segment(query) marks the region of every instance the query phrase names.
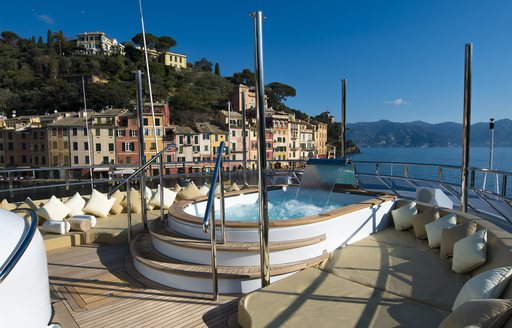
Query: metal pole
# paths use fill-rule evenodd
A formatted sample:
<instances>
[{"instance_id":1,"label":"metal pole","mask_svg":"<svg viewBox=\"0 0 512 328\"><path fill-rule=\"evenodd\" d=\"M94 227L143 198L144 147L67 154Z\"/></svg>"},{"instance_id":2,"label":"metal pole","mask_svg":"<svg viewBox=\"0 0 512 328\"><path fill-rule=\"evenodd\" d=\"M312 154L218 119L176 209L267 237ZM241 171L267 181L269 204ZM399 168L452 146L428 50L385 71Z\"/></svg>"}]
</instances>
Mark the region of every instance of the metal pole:
<instances>
[{"instance_id":1,"label":"metal pole","mask_svg":"<svg viewBox=\"0 0 512 328\"><path fill-rule=\"evenodd\" d=\"M346 79L342 79L342 114L341 135L341 158L344 158L346 155L346 146L345 148L346 140Z\"/></svg>"},{"instance_id":2,"label":"metal pole","mask_svg":"<svg viewBox=\"0 0 512 328\"><path fill-rule=\"evenodd\" d=\"M228 145L227 150L229 165L229 179L231 182L231 171L232 167L231 158L231 115L231 103L229 100L227 105L228 107L228 136L227 141Z\"/></svg>"},{"instance_id":3,"label":"metal pole","mask_svg":"<svg viewBox=\"0 0 512 328\"><path fill-rule=\"evenodd\" d=\"M494 119L490 118L489 126L490 132L490 148L489 163L488 167L491 171L492 170L493 166L493 153L494 133ZM482 189L486 190L486 187L488 172L485 172L484 175L483 180L483 184Z\"/></svg>"},{"instance_id":4,"label":"metal pole","mask_svg":"<svg viewBox=\"0 0 512 328\"><path fill-rule=\"evenodd\" d=\"M84 114L86 127L87 139L88 150L89 160L89 172L90 176L91 194L94 188L92 166L93 161L91 153L91 147L90 136L88 120L87 109L87 105L85 91L85 85L84 78L82 75L82 89L83 93L84 109Z\"/></svg>"},{"instance_id":5,"label":"metal pole","mask_svg":"<svg viewBox=\"0 0 512 328\"><path fill-rule=\"evenodd\" d=\"M219 177L218 180L220 188L220 204L221 226L221 240L222 244L226 244L225 223L225 211L224 190L224 176L222 168L223 168L223 161L221 158L220 163ZM218 155L222 156L222 153Z\"/></svg>"},{"instance_id":6,"label":"metal pole","mask_svg":"<svg viewBox=\"0 0 512 328\"><path fill-rule=\"evenodd\" d=\"M472 51L472 43L465 44L465 60L464 83L464 105L462 146L463 144L462 161L461 186L461 212L467 212L468 200L468 171L470 155L470 136L471 114L471 73Z\"/></svg>"},{"instance_id":7,"label":"metal pole","mask_svg":"<svg viewBox=\"0 0 512 328\"><path fill-rule=\"evenodd\" d=\"M218 290L217 267L217 261L216 238L216 234L215 211L215 196L214 196L211 207L211 219L210 228L211 248L211 252L212 274L212 293L213 301L217 301L218 297ZM215 190L210 191L215 193Z\"/></svg>"},{"instance_id":8,"label":"metal pole","mask_svg":"<svg viewBox=\"0 0 512 328\"><path fill-rule=\"evenodd\" d=\"M164 201L163 178L163 155L164 153L162 152L159 157L159 181L160 201L160 213L162 222L165 221L164 216L164 210L163 205Z\"/></svg>"},{"instance_id":9,"label":"metal pole","mask_svg":"<svg viewBox=\"0 0 512 328\"><path fill-rule=\"evenodd\" d=\"M248 186L246 172L247 174L247 148L246 141L247 143L246 130L246 102L245 100L246 94L244 90L242 93L242 119L243 125L242 129L243 135L243 180L244 186Z\"/></svg>"},{"instance_id":10,"label":"metal pole","mask_svg":"<svg viewBox=\"0 0 512 328\"><path fill-rule=\"evenodd\" d=\"M142 89L142 72L138 69L135 74L136 74L137 88L137 106L139 129L139 163L142 167L145 163L145 154L144 131L143 112ZM142 217L143 227L146 231L148 226L147 221L146 201L145 192L145 179L146 171L145 169L141 171L140 182L141 205L142 211Z\"/></svg>"},{"instance_id":11,"label":"metal pole","mask_svg":"<svg viewBox=\"0 0 512 328\"><path fill-rule=\"evenodd\" d=\"M126 190L127 208L128 229L127 234L128 232L128 242L130 243L132 239L132 229L131 210L131 200L130 196L131 186L131 180L127 180Z\"/></svg>"},{"instance_id":12,"label":"metal pole","mask_svg":"<svg viewBox=\"0 0 512 328\"><path fill-rule=\"evenodd\" d=\"M256 90L257 123L258 135L258 167L259 213L260 257L261 255L261 276L262 288L270 284L269 250L268 245L268 235L269 226L267 189L265 176L267 167L266 154L266 137L265 114L265 100L263 62L262 27L262 22L263 16L261 11L250 14L254 19L255 70Z\"/></svg>"}]
</instances>

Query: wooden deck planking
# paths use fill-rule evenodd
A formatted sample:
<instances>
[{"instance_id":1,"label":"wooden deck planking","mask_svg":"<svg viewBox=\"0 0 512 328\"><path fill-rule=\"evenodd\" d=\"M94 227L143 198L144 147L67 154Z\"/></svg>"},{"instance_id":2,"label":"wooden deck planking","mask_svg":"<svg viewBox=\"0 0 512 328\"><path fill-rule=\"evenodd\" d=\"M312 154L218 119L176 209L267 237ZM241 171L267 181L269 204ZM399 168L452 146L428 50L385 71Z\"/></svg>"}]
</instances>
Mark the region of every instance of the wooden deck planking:
<instances>
[{"instance_id":1,"label":"wooden deck planking","mask_svg":"<svg viewBox=\"0 0 512 328\"><path fill-rule=\"evenodd\" d=\"M55 321L65 317L69 322L74 320L79 327L109 327L114 328L149 327L225 327L230 314L236 311L236 296L221 296L216 303L205 298L205 294L196 294L179 291L142 288L140 283L126 273L123 263L129 251L128 245L85 245L49 251L48 256L50 282L61 300L53 304L56 311ZM83 308L77 309L77 305L70 304L70 296L64 297L65 290L73 290L77 293L73 297L84 302ZM104 295L112 292L110 297Z\"/></svg>"}]
</instances>

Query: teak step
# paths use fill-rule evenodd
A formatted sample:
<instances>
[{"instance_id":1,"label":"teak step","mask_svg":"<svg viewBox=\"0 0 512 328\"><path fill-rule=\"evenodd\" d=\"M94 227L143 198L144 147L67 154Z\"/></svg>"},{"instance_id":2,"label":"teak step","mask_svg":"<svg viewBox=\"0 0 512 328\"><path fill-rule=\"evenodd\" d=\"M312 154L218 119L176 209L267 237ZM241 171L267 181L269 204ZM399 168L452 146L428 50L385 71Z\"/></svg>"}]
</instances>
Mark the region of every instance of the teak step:
<instances>
[{"instance_id":1,"label":"teak step","mask_svg":"<svg viewBox=\"0 0 512 328\"><path fill-rule=\"evenodd\" d=\"M211 277L211 266L189 263L165 256L153 248L150 234L145 233L137 236L132 242L130 246L131 254L134 259L148 266L160 271L181 275L209 278ZM270 272L271 276L275 276L293 272L309 267L317 265L328 259L328 254L325 250L322 255L302 261L270 266ZM252 266L234 267L236 266L218 266L218 277L221 279L254 279L260 277L260 267Z\"/></svg>"},{"instance_id":2,"label":"teak step","mask_svg":"<svg viewBox=\"0 0 512 328\"><path fill-rule=\"evenodd\" d=\"M198 239L191 237L185 236L174 231L165 223L159 220L153 220L149 226L149 230L152 236L162 241L184 247L209 250L211 246L210 240ZM269 242L269 252L281 251L308 246L316 244L326 240L326 235L325 234L315 236L306 238L287 241ZM217 250L226 251L240 251L259 252L260 246L258 242L239 242L227 241L226 244L217 244Z\"/></svg>"}]
</instances>

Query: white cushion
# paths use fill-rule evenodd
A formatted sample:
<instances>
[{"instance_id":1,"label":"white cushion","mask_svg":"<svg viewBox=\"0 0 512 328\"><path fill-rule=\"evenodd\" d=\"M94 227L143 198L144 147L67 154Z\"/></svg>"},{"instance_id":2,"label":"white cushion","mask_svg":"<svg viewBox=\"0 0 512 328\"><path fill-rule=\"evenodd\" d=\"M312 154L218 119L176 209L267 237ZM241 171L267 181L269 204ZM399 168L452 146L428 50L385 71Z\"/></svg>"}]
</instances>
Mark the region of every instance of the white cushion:
<instances>
[{"instance_id":1,"label":"white cushion","mask_svg":"<svg viewBox=\"0 0 512 328\"><path fill-rule=\"evenodd\" d=\"M97 222L97 220L95 216L93 215L76 215L78 216L73 216L72 219L81 220L90 220L91 222L91 228L95 226Z\"/></svg>"},{"instance_id":2,"label":"white cushion","mask_svg":"<svg viewBox=\"0 0 512 328\"><path fill-rule=\"evenodd\" d=\"M240 191L240 189L238 185L237 185L235 181L227 190L228 192L239 191Z\"/></svg>"},{"instance_id":3,"label":"white cushion","mask_svg":"<svg viewBox=\"0 0 512 328\"><path fill-rule=\"evenodd\" d=\"M50 199L43 207L36 211L37 215L47 220L62 220L70 213L70 209L67 206L54 196L53 195Z\"/></svg>"},{"instance_id":4,"label":"white cushion","mask_svg":"<svg viewBox=\"0 0 512 328\"><path fill-rule=\"evenodd\" d=\"M69 216L72 217L76 215L82 215L84 214L82 210L87 202L81 197L81 195L77 192L70 198L64 203L70 210Z\"/></svg>"},{"instance_id":5,"label":"white cushion","mask_svg":"<svg viewBox=\"0 0 512 328\"><path fill-rule=\"evenodd\" d=\"M432 222L425 225L425 229L427 233L428 242L430 248L439 248L441 243L442 236L442 232L444 228L448 228L456 225L456 218L455 214L448 214L435 221Z\"/></svg>"},{"instance_id":6,"label":"white cushion","mask_svg":"<svg viewBox=\"0 0 512 328\"><path fill-rule=\"evenodd\" d=\"M104 194L94 189L90 198L83 210L85 212L96 216L105 218L108 214L113 205L116 200L114 197L109 198Z\"/></svg>"},{"instance_id":7,"label":"white cushion","mask_svg":"<svg viewBox=\"0 0 512 328\"><path fill-rule=\"evenodd\" d=\"M458 241L454 244L453 255L452 270L458 273L464 273L472 270L486 262L486 250L487 232L486 228L478 231L474 234L466 237Z\"/></svg>"},{"instance_id":8,"label":"white cushion","mask_svg":"<svg viewBox=\"0 0 512 328\"><path fill-rule=\"evenodd\" d=\"M499 298L506 287L507 287L508 281L512 273L512 266L502 267L483 272L475 276L465 283L457 297L451 310L454 311L465 302L476 299L492 299Z\"/></svg>"},{"instance_id":9,"label":"white cushion","mask_svg":"<svg viewBox=\"0 0 512 328\"><path fill-rule=\"evenodd\" d=\"M204 195L208 195L209 189L210 188L206 185L203 185L200 189L199 187L199 192L200 192Z\"/></svg>"},{"instance_id":10,"label":"white cushion","mask_svg":"<svg viewBox=\"0 0 512 328\"><path fill-rule=\"evenodd\" d=\"M164 209L168 209L173 203L176 197L177 193L169 189L164 187L163 190L163 207ZM160 207L160 185L159 185L156 191L151 199L148 205L152 205L156 207Z\"/></svg>"},{"instance_id":11,"label":"white cushion","mask_svg":"<svg viewBox=\"0 0 512 328\"><path fill-rule=\"evenodd\" d=\"M60 234L65 234L69 231L71 226L69 222L61 220L48 220L42 224L41 229L45 232Z\"/></svg>"},{"instance_id":12,"label":"white cushion","mask_svg":"<svg viewBox=\"0 0 512 328\"><path fill-rule=\"evenodd\" d=\"M146 204L148 204L151 199L153 195L153 193L150 188L146 186L145 189L145 196Z\"/></svg>"},{"instance_id":13,"label":"white cushion","mask_svg":"<svg viewBox=\"0 0 512 328\"><path fill-rule=\"evenodd\" d=\"M418 213L416 206L416 202L410 202L403 206L396 209L391 212L393 220L396 230L400 231L408 229L412 227L412 216Z\"/></svg>"}]
</instances>

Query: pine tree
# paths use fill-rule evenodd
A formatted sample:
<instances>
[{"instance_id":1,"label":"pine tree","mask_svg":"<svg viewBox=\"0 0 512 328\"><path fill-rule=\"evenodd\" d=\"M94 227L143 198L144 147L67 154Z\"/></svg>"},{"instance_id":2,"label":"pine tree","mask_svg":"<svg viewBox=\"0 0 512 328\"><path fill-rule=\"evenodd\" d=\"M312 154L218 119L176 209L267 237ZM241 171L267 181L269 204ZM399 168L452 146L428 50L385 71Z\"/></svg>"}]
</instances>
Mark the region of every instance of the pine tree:
<instances>
[{"instance_id":1,"label":"pine tree","mask_svg":"<svg viewBox=\"0 0 512 328\"><path fill-rule=\"evenodd\" d=\"M214 71L215 75L221 76L219 75L221 75L220 71L220 67L219 63L216 63L215 66Z\"/></svg>"},{"instance_id":2,"label":"pine tree","mask_svg":"<svg viewBox=\"0 0 512 328\"><path fill-rule=\"evenodd\" d=\"M43 48L44 46L43 40L41 36L38 38L37 44L37 48Z\"/></svg>"},{"instance_id":3,"label":"pine tree","mask_svg":"<svg viewBox=\"0 0 512 328\"><path fill-rule=\"evenodd\" d=\"M32 37L29 42L29 46L33 48L36 47L36 40L35 36L32 36Z\"/></svg>"},{"instance_id":4,"label":"pine tree","mask_svg":"<svg viewBox=\"0 0 512 328\"><path fill-rule=\"evenodd\" d=\"M53 48L54 45L53 34L51 30L48 30L47 35L47 47L49 48Z\"/></svg>"}]
</instances>

